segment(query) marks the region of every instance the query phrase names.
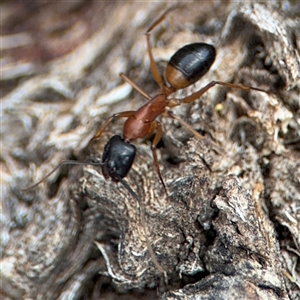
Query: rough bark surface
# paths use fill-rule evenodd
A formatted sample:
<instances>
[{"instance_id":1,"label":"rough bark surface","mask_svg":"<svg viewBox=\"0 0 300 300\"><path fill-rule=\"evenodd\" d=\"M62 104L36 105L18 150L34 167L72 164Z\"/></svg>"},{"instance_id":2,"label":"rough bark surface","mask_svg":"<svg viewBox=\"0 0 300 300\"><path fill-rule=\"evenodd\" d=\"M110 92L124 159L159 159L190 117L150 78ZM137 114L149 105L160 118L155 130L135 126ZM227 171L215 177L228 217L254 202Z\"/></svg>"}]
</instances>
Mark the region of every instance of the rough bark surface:
<instances>
[{"instance_id":1,"label":"rough bark surface","mask_svg":"<svg viewBox=\"0 0 300 300\"><path fill-rule=\"evenodd\" d=\"M1 206L1 299L275 299L300 299L300 293L300 70L300 8L296 1L261 3L226 1L203 1L187 2L168 14L152 35L154 57L162 74L169 57L184 44L200 41L216 45L217 57L210 71L200 81L175 95L182 98L213 80L239 83L259 87L271 92L243 91L215 87L195 102L172 110L205 137L199 141L175 120L163 118L164 135L158 151L160 167L169 193L167 198L155 170L148 139L136 142L138 154L126 180L143 201L145 209L146 232L139 212L142 208L122 185L104 179L99 168L92 166L63 167L32 191L21 191L41 179L63 160L99 161L105 144L112 135L122 133L122 119L113 122L99 140L88 146L89 141L103 122L116 112L137 109L146 101L118 76L122 71L153 96L159 90L150 72L144 33L150 25L170 5L166 3L104 2L93 1L59 2L6 2L0 5L2 22L1 119ZM150 241L157 260L167 274L168 282L155 265L147 247L146 235Z\"/></svg>"}]
</instances>

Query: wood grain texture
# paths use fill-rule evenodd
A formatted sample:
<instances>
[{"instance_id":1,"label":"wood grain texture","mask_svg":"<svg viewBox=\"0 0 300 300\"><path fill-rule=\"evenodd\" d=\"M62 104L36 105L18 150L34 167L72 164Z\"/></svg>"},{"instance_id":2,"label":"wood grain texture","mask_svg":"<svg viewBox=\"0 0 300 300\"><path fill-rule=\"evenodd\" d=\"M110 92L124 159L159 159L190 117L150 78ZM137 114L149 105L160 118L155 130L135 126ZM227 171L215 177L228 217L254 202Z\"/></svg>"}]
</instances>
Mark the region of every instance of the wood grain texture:
<instances>
[{"instance_id":1,"label":"wood grain texture","mask_svg":"<svg viewBox=\"0 0 300 300\"><path fill-rule=\"evenodd\" d=\"M100 126L114 113L138 108L145 100L125 85L119 75L122 71L153 96L158 90L150 72L144 33L154 20L168 7L167 3L104 2L92 1L32 3L29 7L18 2L15 6L8 1L1 5L3 17L3 33L7 39L3 52L4 62L1 80L1 173L2 206L1 227L1 299L242 299L297 299L300 295L299 258L300 204L300 125L299 6L292 1L265 3L238 3L234 1L190 1L170 13L153 34L153 54L162 73L171 54L185 44L199 41L214 44L217 50L217 58L210 71L195 85L176 93L176 97L183 97L213 80L240 83L259 87L272 92L267 94L253 91L244 92L216 87L192 104L179 106L173 111L205 136L203 140L197 140L174 120L163 117L164 134L158 153L162 174L169 192L168 200L155 171L148 140L136 142L138 154L126 180L145 205L147 233L157 259L168 275L168 286L154 264L147 248L144 229L139 216L139 205L123 186L104 179L100 169L92 166L63 168L34 190L24 194L21 190L39 180L64 159L90 160L99 161L105 144L112 135L121 134L123 120L118 120L111 125L98 141L87 147L89 141Z\"/></svg>"}]
</instances>

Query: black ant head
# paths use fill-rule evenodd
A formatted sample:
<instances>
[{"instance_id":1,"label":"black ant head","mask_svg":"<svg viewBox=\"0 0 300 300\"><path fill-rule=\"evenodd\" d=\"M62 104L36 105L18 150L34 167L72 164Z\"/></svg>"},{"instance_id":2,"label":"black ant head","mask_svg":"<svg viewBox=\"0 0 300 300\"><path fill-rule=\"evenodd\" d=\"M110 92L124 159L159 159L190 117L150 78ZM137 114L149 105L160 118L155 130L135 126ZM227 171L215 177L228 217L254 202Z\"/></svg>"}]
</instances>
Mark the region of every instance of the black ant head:
<instances>
[{"instance_id":1,"label":"black ant head","mask_svg":"<svg viewBox=\"0 0 300 300\"><path fill-rule=\"evenodd\" d=\"M105 178L110 178L117 183L120 179L125 177L129 171L133 163L136 153L136 148L135 146L124 141L119 135L114 135L108 142L105 146L102 158L102 162L103 164L102 168L102 172Z\"/></svg>"}]
</instances>

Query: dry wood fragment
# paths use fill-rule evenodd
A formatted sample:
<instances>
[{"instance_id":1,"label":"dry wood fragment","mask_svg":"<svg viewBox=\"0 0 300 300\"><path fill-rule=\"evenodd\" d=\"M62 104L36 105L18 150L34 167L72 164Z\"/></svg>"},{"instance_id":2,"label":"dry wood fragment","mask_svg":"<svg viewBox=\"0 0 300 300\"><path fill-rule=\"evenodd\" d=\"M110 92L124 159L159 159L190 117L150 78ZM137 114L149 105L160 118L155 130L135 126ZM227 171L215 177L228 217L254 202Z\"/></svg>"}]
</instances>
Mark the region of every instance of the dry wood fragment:
<instances>
[{"instance_id":1,"label":"dry wood fragment","mask_svg":"<svg viewBox=\"0 0 300 300\"><path fill-rule=\"evenodd\" d=\"M138 108L144 101L121 81L119 73L124 72L153 95L157 89L149 70L144 32L156 17L166 9L167 3L104 2L90 1L33 3L25 7L21 2L16 5L6 1L1 6L5 39L1 83L1 174L2 207L1 226L1 299L200 299L298 299L300 295L300 243L299 239L300 223L300 133L299 114L300 108L299 5L292 1L266 3L208 2L188 2L177 11L172 12L155 33L154 55L162 71L171 54L184 44L199 41L215 44L218 54L210 72L194 86L176 95L185 95L213 80L219 80L256 86L273 91L269 94L215 88L193 104L177 107L173 111L206 137L198 141L176 122L163 118L164 136L159 153L162 172L170 194L167 200L154 168L147 140L137 144L138 154L135 163L126 180L144 201L149 239L159 262L168 273L169 285L165 285L149 254L137 203L122 186L104 179L99 169L90 166L62 169L33 191L24 194L21 190L40 179L63 159L99 159L108 137L121 132L122 122L116 121L96 144L86 150L87 143L100 125L115 112Z\"/></svg>"}]
</instances>

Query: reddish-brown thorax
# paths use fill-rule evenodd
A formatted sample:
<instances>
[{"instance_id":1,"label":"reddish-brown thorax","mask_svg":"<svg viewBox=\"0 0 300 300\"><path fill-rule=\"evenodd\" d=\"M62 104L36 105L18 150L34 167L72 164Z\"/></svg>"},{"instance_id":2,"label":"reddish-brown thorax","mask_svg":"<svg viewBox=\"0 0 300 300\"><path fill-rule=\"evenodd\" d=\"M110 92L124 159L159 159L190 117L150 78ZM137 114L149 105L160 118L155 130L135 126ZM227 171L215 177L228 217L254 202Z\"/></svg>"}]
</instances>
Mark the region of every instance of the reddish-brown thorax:
<instances>
[{"instance_id":1,"label":"reddish-brown thorax","mask_svg":"<svg viewBox=\"0 0 300 300\"><path fill-rule=\"evenodd\" d=\"M150 100L150 101L140 108L131 116L125 121L123 129L123 136L126 141L132 141L139 138L142 138L152 133L155 128L155 122L156 118L164 112L168 102L168 100L164 94L159 94Z\"/></svg>"}]
</instances>

